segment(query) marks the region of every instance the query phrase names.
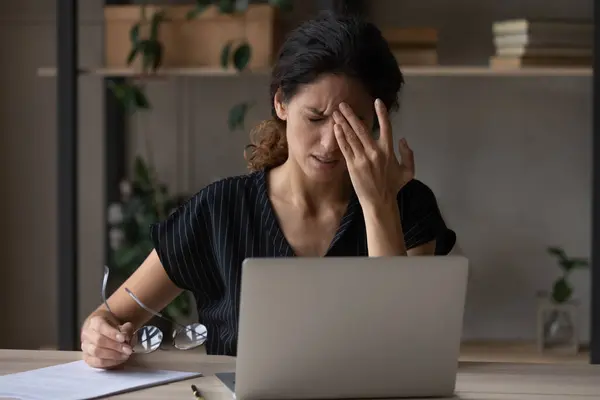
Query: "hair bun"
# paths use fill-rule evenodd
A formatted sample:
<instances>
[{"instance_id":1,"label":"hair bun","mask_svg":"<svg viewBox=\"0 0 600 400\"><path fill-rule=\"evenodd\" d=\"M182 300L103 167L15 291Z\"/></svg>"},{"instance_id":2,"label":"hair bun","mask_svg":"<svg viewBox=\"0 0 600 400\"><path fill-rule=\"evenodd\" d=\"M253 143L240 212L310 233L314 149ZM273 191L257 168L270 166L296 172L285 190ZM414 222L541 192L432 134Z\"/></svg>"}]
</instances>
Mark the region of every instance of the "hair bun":
<instances>
[{"instance_id":1,"label":"hair bun","mask_svg":"<svg viewBox=\"0 0 600 400\"><path fill-rule=\"evenodd\" d=\"M250 132L250 144L246 146L244 155L247 162L247 166L250 171L255 171L278 166L282 164L287 160L288 152L284 122L273 118L261 122Z\"/></svg>"}]
</instances>

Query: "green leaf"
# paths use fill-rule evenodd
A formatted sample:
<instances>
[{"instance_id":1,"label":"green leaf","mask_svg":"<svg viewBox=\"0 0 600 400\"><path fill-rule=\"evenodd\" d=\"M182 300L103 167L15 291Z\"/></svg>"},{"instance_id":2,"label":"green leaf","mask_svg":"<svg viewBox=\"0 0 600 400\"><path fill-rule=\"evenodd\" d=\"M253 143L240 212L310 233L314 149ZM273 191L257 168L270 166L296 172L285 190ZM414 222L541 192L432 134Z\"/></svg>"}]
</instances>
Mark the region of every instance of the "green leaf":
<instances>
[{"instance_id":1,"label":"green leaf","mask_svg":"<svg viewBox=\"0 0 600 400\"><path fill-rule=\"evenodd\" d=\"M136 182L146 187L152 187L151 182L152 183L150 170L148 166L142 157L136 155L134 162L134 178Z\"/></svg>"},{"instance_id":2,"label":"green leaf","mask_svg":"<svg viewBox=\"0 0 600 400\"><path fill-rule=\"evenodd\" d=\"M162 43L158 42L154 42L152 68L154 71L159 68L162 62L163 50L163 48Z\"/></svg>"},{"instance_id":3,"label":"green leaf","mask_svg":"<svg viewBox=\"0 0 600 400\"><path fill-rule=\"evenodd\" d=\"M230 109L228 121L229 130L233 131L239 128L243 129L244 125L244 121L247 113L249 109L253 104L249 102L243 102L235 105Z\"/></svg>"},{"instance_id":4,"label":"green leaf","mask_svg":"<svg viewBox=\"0 0 600 400\"><path fill-rule=\"evenodd\" d=\"M108 85L111 91L117 99L121 102L123 102L125 98L126 94L126 86L122 84L117 84L112 80L108 81Z\"/></svg>"},{"instance_id":5,"label":"green leaf","mask_svg":"<svg viewBox=\"0 0 600 400\"><path fill-rule=\"evenodd\" d=\"M150 40L154 41L158 41L158 38L160 25L165 19L165 13L164 11L160 11L155 13L152 17L151 21L150 36Z\"/></svg>"},{"instance_id":6,"label":"green leaf","mask_svg":"<svg viewBox=\"0 0 600 400\"><path fill-rule=\"evenodd\" d=\"M197 8L192 8L186 15L186 20L191 20L196 18L202 11Z\"/></svg>"},{"instance_id":7,"label":"green leaf","mask_svg":"<svg viewBox=\"0 0 600 400\"><path fill-rule=\"evenodd\" d=\"M132 64L134 61L140 48L139 43L134 46L133 46L128 55L127 60L127 64L128 66Z\"/></svg>"},{"instance_id":8,"label":"green leaf","mask_svg":"<svg viewBox=\"0 0 600 400\"><path fill-rule=\"evenodd\" d=\"M183 292L170 303L162 310L163 314L176 321L178 316L189 316L191 312L191 306L190 299L187 292Z\"/></svg>"},{"instance_id":9,"label":"green leaf","mask_svg":"<svg viewBox=\"0 0 600 400\"><path fill-rule=\"evenodd\" d=\"M233 41L228 41L224 46L221 52L220 63L223 68L227 68L228 64L229 64L229 60L233 43Z\"/></svg>"},{"instance_id":10,"label":"green leaf","mask_svg":"<svg viewBox=\"0 0 600 400\"><path fill-rule=\"evenodd\" d=\"M139 87L135 87L133 88L134 98L134 103L137 108L145 109L149 109L150 107L148 100L143 91Z\"/></svg>"},{"instance_id":11,"label":"green leaf","mask_svg":"<svg viewBox=\"0 0 600 400\"><path fill-rule=\"evenodd\" d=\"M572 294L573 290L569 283L563 278L559 278L555 283L553 287L553 291L552 296L555 302L562 303L568 300Z\"/></svg>"},{"instance_id":12,"label":"green leaf","mask_svg":"<svg viewBox=\"0 0 600 400\"><path fill-rule=\"evenodd\" d=\"M238 47L235 51L233 55L233 60L235 68L239 71L244 70L249 63L251 58L251 46L246 42Z\"/></svg>"},{"instance_id":13,"label":"green leaf","mask_svg":"<svg viewBox=\"0 0 600 400\"><path fill-rule=\"evenodd\" d=\"M127 84L125 92L125 97L123 100L124 105L127 111L127 112L131 113L135 112L136 109L135 104L135 95L136 89L135 85L129 84Z\"/></svg>"},{"instance_id":14,"label":"green leaf","mask_svg":"<svg viewBox=\"0 0 600 400\"><path fill-rule=\"evenodd\" d=\"M293 1L291 0L269 0L269 3L274 6L277 7L283 11L292 11L293 7Z\"/></svg>"},{"instance_id":15,"label":"green leaf","mask_svg":"<svg viewBox=\"0 0 600 400\"><path fill-rule=\"evenodd\" d=\"M583 258L574 258L572 259L571 260L573 269L582 268L586 268L589 266L589 262L587 259Z\"/></svg>"},{"instance_id":16,"label":"green leaf","mask_svg":"<svg viewBox=\"0 0 600 400\"><path fill-rule=\"evenodd\" d=\"M139 42L139 47L142 54L142 67L145 71L146 70L152 65L152 49L151 51L152 42L148 39L146 39Z\"/></svg>"},{"instance_id":17,"label":"green leaf","mask_svg":"<svg viewBox=\"0 0 600 400\"><path fill-rule=\"evenodd\" d=\"M220 0L219 3L219 8L220 12L226 14L230 14L234 13L235 9L235 0Z\"/></svg>"},{"instance_id":18,"label":"green leaf","mask_svg":"<svg viewBox=\"0 0 600 400\"><path fill-rule=\"evenodd\" d=\"M186 18L189 20L196 18L199 15L205 11L207 7L211 4L210 0L196 0L196 4L195 8L194 8L187 13Z\"/></svg>"},{"instance_id":19,"label":"green leaf","mask_svg":"<svg viewBox=\"0 0 600 400\"><path fill-rule=\"evenodd\" d=\"M145 39L139 43L140 48L143 54L143 68L146 72L146 70L151 69L154 71L159 67L162 61L163 49L162 43L156 40Z\"/></svg>"},{"instance_id":20,"label":"green leaf","mask_svg":"<svg viewBox=\"0 0 600 400\"><path fill-rule=\"evenodd\" d=\"M566 260L567 258L566 254L563 249L557 246L552 246L548 248L548 252L553 255L556 256L562 261Z\"/></svg>"},{"instance_id":21,"label":"green leaf","mask_svg":"<svg viewBox=\"0 0 600 400\"><path fill-rule=\"evenodd\" d=\"M135 24L134 25L130 31L130 38L131 42L134 46L137 45L137 44L139 40L140 28L140 24L139 22Z\"/></svg>"}]
</instances>

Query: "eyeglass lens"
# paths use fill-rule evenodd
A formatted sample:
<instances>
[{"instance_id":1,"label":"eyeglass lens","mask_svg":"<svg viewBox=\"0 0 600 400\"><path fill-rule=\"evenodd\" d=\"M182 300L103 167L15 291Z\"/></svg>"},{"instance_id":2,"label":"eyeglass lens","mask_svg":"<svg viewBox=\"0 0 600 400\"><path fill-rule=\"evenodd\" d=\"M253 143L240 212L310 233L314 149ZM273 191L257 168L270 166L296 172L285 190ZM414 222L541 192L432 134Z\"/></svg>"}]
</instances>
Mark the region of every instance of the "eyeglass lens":
<instances>
[{"instance_id":1,"label":"eyeglass lens","mask_svg":"<svg viewBox=\"0 0 600 400\"><path fill-rule=\"evenodd\" d=\"M177 329L174 333L173 342L175 347L181 350L188 350L197 347L201 345L205 342L207 335L207 330L205 326L199 323L193 323L195 324L188 325L186 329L181 328Z\"/></svg>"},{"instance_id":2,"label":"eyeglass lens","mask_svg":"<svg viewBox=\"0 0 600 400\"><path fill-rule=\"evenodd\" d=\"M143 354L151 352L157 350L160 346L162 342L163 338L163 334L161 330L154 326L144 326L136 332L136 342L134 346L134 352Z\"/></svg>"}]
</instances>

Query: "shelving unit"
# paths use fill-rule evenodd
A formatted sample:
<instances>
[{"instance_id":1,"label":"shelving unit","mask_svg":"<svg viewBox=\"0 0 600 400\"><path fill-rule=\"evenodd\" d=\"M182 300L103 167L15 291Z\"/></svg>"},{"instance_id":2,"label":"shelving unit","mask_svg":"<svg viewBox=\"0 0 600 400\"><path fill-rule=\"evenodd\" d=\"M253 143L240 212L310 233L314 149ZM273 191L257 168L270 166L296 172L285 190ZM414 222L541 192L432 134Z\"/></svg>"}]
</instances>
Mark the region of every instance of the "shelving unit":
<instances>
[{"instance_id":1,"label":"shelving unit","mask_svg":"<svg viewBox=\"0 0 600 400\"><path fill-rule=\"evenodd\" d=\"M58 154L59 231L57 241L58 250L59 312L58 328L60 349L67 350L76 349L78 340L77 311L77 210L77 150L78 80L80 76L95 76L104 79L105 95L105 149L106 169L105 173L106 205L119 198L118 185L125 174L125 137L126 117L108 87L109 80L118 82L128 77L136 76L138 72L132 69L109 69L97 67L82 68L77 65L78 51L77 0L58 0L57 5L57 67L42 67L36 72L43 77L56 77L58 110ZM592 68L547 68L495 69L485 66L458 66L402 67L405 76L426 77L524 77L573 77L592 78L593 90L593 174L592 205L591 324L589 359L592 364L600 364L600 80L594 72L599 66L597 56ZM190 77L233 77L238 75L235 71L212 68L164 68L157 73L157 79L177 76ZM364 9L364 0L314 0L321 9L347 7L357 10ZM600 32L595 30L595 53L599 55ZM125 0L105 0L106 5L130 3ZM248 74L266 77L269 70L260 70ZM600 7L595 7L595 21L600 14Z\"/></svg>"},{"instance_id":2,"label":"shelving unit","mask_svg":"<svg viewBox=\"0 0 600 400\"><path fill-rule=\"evenodd\" d=\"M400 67L405 76L478 76L501 77L505 76L524 77L593 77L593 68L555 68L545 67L513 69L506 69L492 68L485 66L447 66L442 65L429 67L410 66ZM249 75L266 76L271 72L267 69L239 73L234 70L215 67L198 67L196 68L162 68L152 75L158 78L175 76L180 77L194 77L245 76ZM140 75L138 70L123 68L100 68L88 67L79 69L79 75L88 75L106 77L134 77ZM57 75L56 67L44 67L38 69L38 75L42 77L53 77Z\"/></svg>"}]
</instances>

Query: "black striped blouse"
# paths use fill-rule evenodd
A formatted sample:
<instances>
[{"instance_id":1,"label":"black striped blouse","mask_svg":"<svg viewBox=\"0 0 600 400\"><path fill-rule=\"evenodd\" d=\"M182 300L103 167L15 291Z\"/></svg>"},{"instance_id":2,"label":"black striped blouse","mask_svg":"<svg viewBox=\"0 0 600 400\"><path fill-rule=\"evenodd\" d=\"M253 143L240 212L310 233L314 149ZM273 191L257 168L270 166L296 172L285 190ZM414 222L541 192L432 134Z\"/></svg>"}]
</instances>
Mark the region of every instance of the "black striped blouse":
<instances>
[{"instance_id":1,"label":"black striped blouse","mask_svg":"<svg viewBox=\"0 0 600 400\"><path fill-rule=\"evenodd\" d=\"M200 322L207 326L208 334L206 345L207 353L212 354L236 356L241 266L244 259L250 257L294 257L294 251L287 242L278 224L275 213L267 194L266 170L215 181L201 190L165 220L152 226L151 237L158 255L169 277L178 287L192 292L195 298ZM417 180L413 180L402 188L397 196L407 249L432 241L446 227L440 214L434 194L426 185ZM334 238L327 252L326 256L368 256L365 224L360 203L354 194Z\"/></svg>"}]
</instances>

